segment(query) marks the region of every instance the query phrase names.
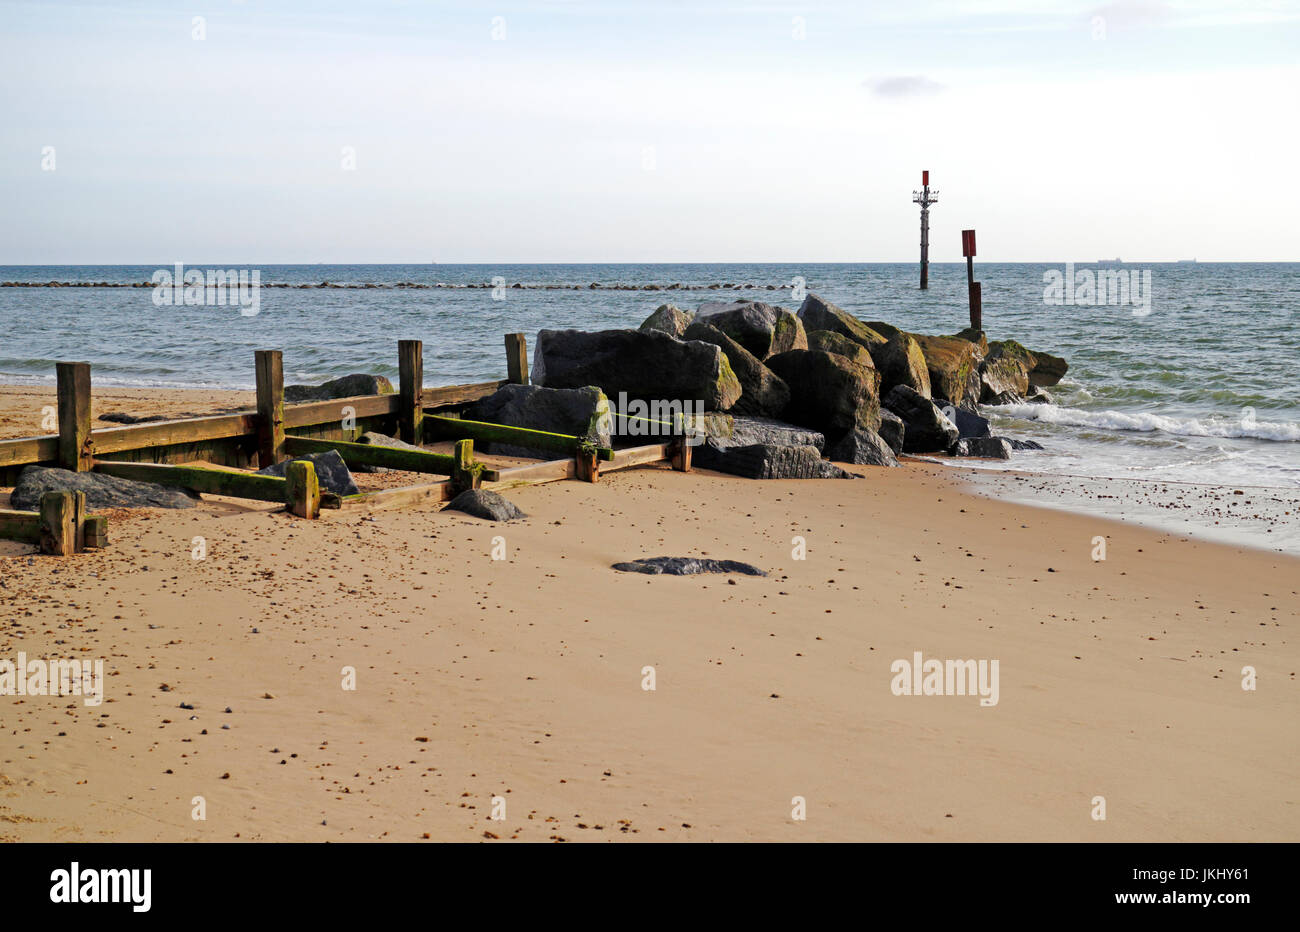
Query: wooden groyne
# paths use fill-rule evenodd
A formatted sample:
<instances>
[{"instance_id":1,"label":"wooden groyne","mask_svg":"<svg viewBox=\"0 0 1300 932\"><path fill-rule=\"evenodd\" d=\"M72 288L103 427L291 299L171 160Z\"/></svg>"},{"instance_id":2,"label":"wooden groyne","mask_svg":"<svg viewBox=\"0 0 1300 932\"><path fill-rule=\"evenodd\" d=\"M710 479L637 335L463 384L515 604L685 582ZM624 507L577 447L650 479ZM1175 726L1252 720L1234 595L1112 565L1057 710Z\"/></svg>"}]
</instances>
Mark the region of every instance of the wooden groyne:
<instances>
[{"instance_id":1,"label":"wooden groyne","mask_svg":"<svg viewBox=\"0 0 1300 932\"><path fill-rule=\"evenodd\" d=\"M459 418L460 410L510 384L528 384L528 354L524 334L506 334L507 377L501 380L425 388L421 341L398 341L399 389L394 392L292 404L284 402L282 353L276 349L255 351L256 407L250 411L98 429L91 427L91 364L84 362L57 362L58 433L0 441L0 485L13 486L24 466L56 466L76 473L89 471L196 492L284 504L291 513L313 519L321 509L390 508L430 501L443 503L468 487L506 488L569 479L596 482L601 473L669 460L677 470L690 469L690 448L684 436L670 436L666 442L617 450L597 447L581 437ZM433 482L348 495L321 491L311 462L292 462L284 478L253 472L298 456L336 450L349 467L372 466L446 478ZM475 459L474 440L499 442L554 452L557 458L498 468ZM40 539L45 502L41 513L0 511L0 537L35 542ZM417 447L432 441L455 441L452 455L354 442L367 430L394 436ZM45 552L74 552L88 537L94 547L107 540L104 520L93 516L72 521L75 546L57 545ZM75 497L71 505L58 505L80 515Z\"/></svg>"}]
</instances>

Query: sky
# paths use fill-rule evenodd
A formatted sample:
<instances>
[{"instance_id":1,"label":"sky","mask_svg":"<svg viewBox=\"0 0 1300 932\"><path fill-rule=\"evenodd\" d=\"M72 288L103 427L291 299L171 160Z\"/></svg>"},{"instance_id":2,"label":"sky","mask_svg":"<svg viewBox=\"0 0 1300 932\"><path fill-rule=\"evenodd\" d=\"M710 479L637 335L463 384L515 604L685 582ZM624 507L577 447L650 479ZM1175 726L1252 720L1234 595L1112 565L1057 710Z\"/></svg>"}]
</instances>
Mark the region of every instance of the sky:
<instances>
[{"instance_id":1,"label":"sky","mask_svg":"<svg viewBox=\"0 0 1300 932\"><path fill-rule=\"evenodd\" d=\"M940 197L931 214L931 261L960 261L960 229L975 228L984 261L1300 260L1300 193L1286 181L1300 151L1300 2L940 0L769 2L535 0L531 2L191 0L188 4L0 2L0 264L232 264L406 262L859 262L916 260L920 218L911 198L926 168Z\"/></svg>"}]
</instances>

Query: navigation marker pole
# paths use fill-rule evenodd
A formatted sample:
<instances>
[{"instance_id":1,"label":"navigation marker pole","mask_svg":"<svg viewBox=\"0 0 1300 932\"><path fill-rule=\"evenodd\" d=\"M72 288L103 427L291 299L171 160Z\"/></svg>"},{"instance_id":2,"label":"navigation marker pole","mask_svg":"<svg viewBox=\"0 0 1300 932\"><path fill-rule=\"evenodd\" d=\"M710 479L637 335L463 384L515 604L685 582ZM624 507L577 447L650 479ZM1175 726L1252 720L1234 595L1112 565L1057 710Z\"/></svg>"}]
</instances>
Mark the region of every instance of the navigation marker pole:
<instances>
[{"instance_id":1,"label":"navigation marker pole","mask_svg":"<svg viewBox=\"0 0 1300 932\"><path fill-rule=\"evenodd\" d=\"M931 191L929 184L929 170L923 170L922 175L923 187L921 191L914 191L912 201L920 205L921 228L920 249L921 258L920 263L920 290L928 290L928 257L929 235L929 207L938 201L938 190Z\"/></svg>"}]
</instances>

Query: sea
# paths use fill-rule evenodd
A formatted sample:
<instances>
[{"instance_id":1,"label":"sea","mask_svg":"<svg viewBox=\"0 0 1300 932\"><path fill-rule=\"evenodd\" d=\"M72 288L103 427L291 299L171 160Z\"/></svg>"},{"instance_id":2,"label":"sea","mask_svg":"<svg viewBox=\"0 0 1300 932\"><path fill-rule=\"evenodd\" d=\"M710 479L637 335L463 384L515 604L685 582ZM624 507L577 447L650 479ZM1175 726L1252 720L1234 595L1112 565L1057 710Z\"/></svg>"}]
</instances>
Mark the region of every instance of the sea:
<instances>
[{"instance_id":1,"label":"sea","mask_svg":"<svg viewBox=\"0 0 1300 932\"><path fill-rule=\"evenodd\" d=\"M256 314L248 307L163 303L173 292L127 284L151 282L160 270L175 276L174 266L0 266L0 283L40 283L46 287L0 287L0 383L52 382L55 360L89 360L97 386L253 388L255 348L281 349L288 382L314 382L361 370L397 378L397 339L423 339L426 385L452 384L504 377L503 333L525 332L532 347L539 329L635 327L663 302L691 310L706 302L754 299L796 310L803 293L814 293L865 320L883 320L915 333L952 334L968 326L967 269L962 263L932 263L927 291L919 289L917 263L810 264L274 265L209 264L187 264L186 269L258 272ZM984 328L990 339L1008 339L1067 358L1070 371L1050 392L1056 403L985 407L996 433L1041 443L1044 450L1019 454L1010 461L969 463L983 469L1300 490L1300 263L977 263L973 272L982 289ZM1088 279L1110 283L1104 295L1083 286Z\"/></svg>"}]
</instances>

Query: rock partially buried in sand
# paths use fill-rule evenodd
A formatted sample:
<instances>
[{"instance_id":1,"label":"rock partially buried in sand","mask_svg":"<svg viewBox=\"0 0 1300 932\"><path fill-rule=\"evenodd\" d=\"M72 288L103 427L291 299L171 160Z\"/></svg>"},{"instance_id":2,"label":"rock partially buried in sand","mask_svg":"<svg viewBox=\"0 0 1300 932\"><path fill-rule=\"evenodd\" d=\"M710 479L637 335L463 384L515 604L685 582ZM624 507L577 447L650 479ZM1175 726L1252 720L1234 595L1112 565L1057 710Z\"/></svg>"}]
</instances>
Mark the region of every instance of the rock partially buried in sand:
<instances>
[{"instance_id":1,"label":"rock partially buried in sand","mask_svg":"<svg viewBox=\"0 0 1300 932\"><path fill-rule=\"evenodd\" d=\"M360 493L341 455L335 449L322 452L296 457L259 470L257 474L285 477L289 462L306 461L313 463L320 488L341 495L351 495Z\"/></svg>"},{"instance_id":2,"label":"rock partially buried in sand","mask_svg":"<svg viewBox=\"0 0 1300 932\"><path fill-rule=\"evenodd\" d=\"M828 459L858 465L871 465L889 467L896 467L900 465L892 448L879 434L869 428L859 427L847 433L838 440L827 446L826 455Z\"/></svg>"},{"instance_id":3,"label":"rock partially buried in sand","mask_svg":"<svg viewBox=\"0 0 1300 932\"><path fill-rule=\"evenodd\" d=\"M973 457L990 458L1006 460L1010 458L1013 447L1006 439L997 437L973 437L958 440L951 449L950 455L957 457Z\"/></svg>"},{"instance_id":4,"label":"rock partially buried in sand","mask_svg":"<svg viewBox=\"0 0 1300 932\"><path fill-rule=\"evenodd\" d=\"M390 381L382 376L356 373L331 380L317 386L295 384L284 386L284 399L286 403L297 403L368 395L393 393L394 389Z\"/></svg>"},{"instance_id":5,"label":"rock partially buried in sand","mask_svg":"<svg viewBox=\"0 0 1300 932\"><path fill-rule=\"evenodd\" d=\"M38 510L41 495L47 491L81 491L85 493L87 510L152 507L169 508L192 508L195 503L194 498L182 490L90 472L73 472L57 468L30 465L24 468L12 493L10 508L17 510Z\"/></svg>"},{"instance_id":6,"label":"rock partially buried in sand","mask_svg":"<svg viewBox=\"0 0 1300 932\"><path fill-rule=\"evenodd\" d=\"M378 432L368 431L357 438L356 442L361 444L389 448L426 452L424 448ZM351 468L354 472L371 473L379 473L393 471L386 467L362 464Z\"/></svg>"},{"instance_id":7,"label":"rock partially buried in sand","mask_svg":"<svg viewBox=\"0 0 1300 932\"><path fill-rule=\"evenodd\" d=\"M752 479L851 479L853 475L821 457L820 452L816 446L759 444L740 446L720 447L711 440L696 448L693 456L695 464L702 468L714 470Z\"/></svg>"},{"instance_id":8,"label":"rock partially buried in sand","mask_svg":"<svg viewBox=\"0 0 1300 932\"><path fill-rule=\"evenodd\" d=\"M496 521L507 521L528 517L518 507L497 493L481 489L472 489L459 493L445 508L449 510L456 510L482 519Z\"/></svg>"},{"instance_id":9,"label":"rock partially buried in sand","mask_svg":"<svg viewBox=\"0 0 1300 932\"><path fill-rule=\"evenodd\" d=\"M593 386L565 389L547 388L534 385L509 384L466 408L461 415L466 419L581 437L599 447L609 447L611 443L611 421L608 401L600 389ZM560 458L554 450L533 448L496 442L475 443L485 452L507 456L538 457L544 459Z\"/></svg>"},{"instance_id":10,"label":"rock partially buried in sand","mask_svg":"<svg viewBox=\"0 0 1300 932\"><path fill-rule=\"evenodd\" d=\"M903 448L906 453L946 452L960 438L960 432L955 424L945 416L940 408L912 388L898 384L884 400L884 405L904 422Z\"/></svg>"},{"instance_id":11,"label":"rock partially buried in sand","mask_svg":"<svg viewBox=\"0 0 1300 932\"><path fill-rule=\"evenodd\" d=\"M704 573L737 573L754 576L767 576L766 572L746 563L729 560L717 560L705 558L670 557L657 557L613 564L613 569L623 572L633 572L651 575L694 575Z\"/></svg>"}]
</instances>

